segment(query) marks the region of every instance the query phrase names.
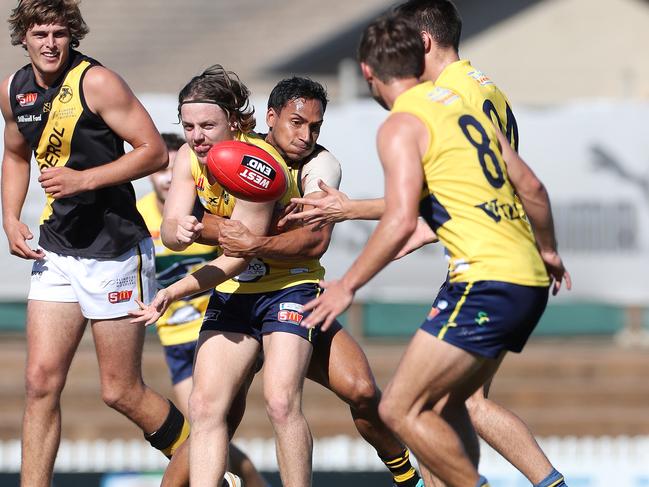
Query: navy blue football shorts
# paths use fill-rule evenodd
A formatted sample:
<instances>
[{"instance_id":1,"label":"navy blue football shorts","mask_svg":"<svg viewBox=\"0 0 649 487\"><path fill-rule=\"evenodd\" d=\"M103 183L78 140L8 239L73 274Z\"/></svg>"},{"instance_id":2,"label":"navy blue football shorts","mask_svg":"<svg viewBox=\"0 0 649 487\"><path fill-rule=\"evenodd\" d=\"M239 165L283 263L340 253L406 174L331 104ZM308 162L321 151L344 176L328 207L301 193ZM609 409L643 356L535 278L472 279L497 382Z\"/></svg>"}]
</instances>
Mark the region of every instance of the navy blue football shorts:
<instances>
[{"instance_id":1,"label":"navy blue football shorts","mask_svg":"<svg viewBox=\"0 0 649 487\"><path fill-rule=\"evenodd\" d=\"M196 349L197 341L192 341L186 343L164 346L165 359L171 375L172 384L175 385L187 378L192 376L193 362Z\"/></svg>"},{"instance_id":2,"label":"navy blue football shorts","mask_svg":"<svg viewBox=\"0 0 649 487\"><path fill-rule=\"evenodd\" d=\"M545 310L548 298L548 287L540 287L526 286L497 281L479 281L472 283L452 283L447 281L443 284L421 329L446 342L472 353L489 358L497 358L503 350L517 352L521 351Z\"/></svg>"},{"instance_id":3,"label":"navy blue football shorts","mask_svg":"<svg viewBox=\"0 0 649 487\"><path fill-rule=\"evenodd\" d=\"M318 328L308 329L299 325L309 313L302 312L304 304L316 298L320 294L320 289L317 283L304 283L281 290L262 293L247 294L243 293L233 294L214 291L209 302L201 330L242 333L251 336L260 341L263 335L275 332L284 332L299 335L312 344L318 333Z\"/></svg>"}]
</instances>

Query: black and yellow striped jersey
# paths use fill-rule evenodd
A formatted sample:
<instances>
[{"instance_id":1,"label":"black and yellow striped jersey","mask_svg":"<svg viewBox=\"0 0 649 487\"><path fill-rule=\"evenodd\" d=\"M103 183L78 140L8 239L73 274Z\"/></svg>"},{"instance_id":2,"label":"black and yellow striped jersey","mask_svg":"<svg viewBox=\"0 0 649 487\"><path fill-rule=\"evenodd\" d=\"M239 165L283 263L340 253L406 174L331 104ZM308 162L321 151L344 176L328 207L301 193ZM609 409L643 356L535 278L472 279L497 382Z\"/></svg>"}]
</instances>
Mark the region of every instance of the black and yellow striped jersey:
<instances>
[{"instance_id":1,"label":"black and yellow striped jersey","mask_svg":"<svg viewBox=\"0 0 649 487\"><path fill-rule=\"evenodd\" d=\"M37 84L31 64L26 65L13 75L9 89L11 108L19 130L29 145L40 169L63 166L76 170L84 170L114 161L124 154L124 142L102 119L88 108L83 92L83 80L88 70L99 62L71 49L68 67L54 84L46 89ZM39 246L59 254L90 258L111 258L122 254L150 235L144 222L137 210L134 190L129 182L55 200L47 194L46 205L41 217Z\"/></svg>"}]
</instances>

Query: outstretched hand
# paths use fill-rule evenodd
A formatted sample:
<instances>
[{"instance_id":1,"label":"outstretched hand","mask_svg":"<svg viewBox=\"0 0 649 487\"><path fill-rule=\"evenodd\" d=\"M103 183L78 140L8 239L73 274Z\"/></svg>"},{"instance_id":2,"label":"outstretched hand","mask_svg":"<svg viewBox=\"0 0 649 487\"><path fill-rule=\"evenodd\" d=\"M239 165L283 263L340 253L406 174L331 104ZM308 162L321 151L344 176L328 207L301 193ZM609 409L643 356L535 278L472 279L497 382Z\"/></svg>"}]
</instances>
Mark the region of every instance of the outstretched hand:
<instances>
[{"instance_id":1,"label":"outstretched hand","mask_svg":"<svg viewBox=\"0 0 649 487\"><path fill-rule=\"evenodd\" d=\"M282 226L289 222L300 221L304 224L309 224L313 223L326 224L341 222L347 219L345 212L345 206L349 199L346 194L328 185L321 180L318 180L318 185L325 194L325 196L319 199L301 198L292 198L290 203L302 205L309 205L315 207L311 209L294 212L287 214L277 225Z\"/></svg>"},{"instance_id":2,"label":"outstretched hand","mask_svg":"<svg viewBox=\"0 0 649 487\"><path fill-rule=\"evenodd\" d=\"M309 302L303 307L303 311L311 311L311 314L301 322L301 326L308 328L313 328L320 324L321 331L325 331L332 325L336 318L350 306L353 300L354 292L350 289L346 288L341 280L335 280L333 281L320 281L320 286L326 291L317 298Z\"/></svg>"},{"instance_id":3,"label":"outstretched hand","mask_svg":"<svg viewBox=\"0 0 649 487\"><path fill-rule=\"evenodd\" d=\"M153 301L148 305L136 299L135 301L141 309L129 311L128 313L132 318L131 323L141 325L148 326L155 323L164 313L168 308L172 301L172 300L167 289L161 289L156 295Z\"/></svg>"}]
</instances>

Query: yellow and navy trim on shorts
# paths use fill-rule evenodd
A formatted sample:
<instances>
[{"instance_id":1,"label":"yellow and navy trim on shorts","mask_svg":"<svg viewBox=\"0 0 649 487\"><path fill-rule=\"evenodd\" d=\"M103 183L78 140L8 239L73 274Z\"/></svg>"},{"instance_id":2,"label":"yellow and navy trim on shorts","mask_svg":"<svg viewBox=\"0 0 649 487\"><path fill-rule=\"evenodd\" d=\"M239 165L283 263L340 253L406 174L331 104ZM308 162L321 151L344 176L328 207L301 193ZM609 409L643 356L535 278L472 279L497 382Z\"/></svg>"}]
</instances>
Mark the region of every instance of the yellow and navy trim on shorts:
<instances>
[{"instance_id":1,"label":"yellow and navy trim on shorts","mask_svg":"<svg viewBox=\"0 0 649 487\"><path fill-rule=\"evenodd\" d=\"M421 329L441 340L471 353L488 358L498 358L503 351L520 352L541 317L547 303L548 293L548 286L526 286L500 281L446 282L442 287Z\"/></svg>"}]
</instances>

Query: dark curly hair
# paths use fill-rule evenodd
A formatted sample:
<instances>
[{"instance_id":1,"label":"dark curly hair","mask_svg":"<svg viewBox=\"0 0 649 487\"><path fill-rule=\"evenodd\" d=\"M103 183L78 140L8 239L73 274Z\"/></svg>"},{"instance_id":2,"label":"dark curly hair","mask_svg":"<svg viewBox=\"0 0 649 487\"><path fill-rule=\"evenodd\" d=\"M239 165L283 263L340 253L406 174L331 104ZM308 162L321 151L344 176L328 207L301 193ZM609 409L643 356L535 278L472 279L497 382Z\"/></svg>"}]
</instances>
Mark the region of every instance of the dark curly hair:
<instances>
[{"instance_id":1,"label":"dark curly hair","mask_svg":"<svg viewBox=\"0 0 649 487\"><path fill-rule=\"evenodd\" d=\"M11 45L21 45L29 29L35 25L44 25L56 23L68 26L71 38L70 44L72 48L78 47L80 42L90 30L82 17L79 7L79 0L19 0L18 4L11 12L8 22L10 26Z\"/></svg>"},{"instance_id":2,"label":"dark curly hair","mask_svg":"<svg viewBox=\"0 0 649 487\"><path fill-rule=\"evenodd\" d=\"M322 105L323 112L325 111L328 102L328 98L326 90L320 83L305 77L301 77L293 76L293 77L281 80L272 90L268 100L268 108L273 108L278 114L281 110L289 101L300 98L319 100Z\"/></svg>"},{"instance_id":3,"label":"dark curly hair","mask_svg":"<svg viewBox=\"0 0 649 487\"><path fill-rule=\"evenodd\" d=\"M243 133L248 133L252 131L256 124L254 116L254 108L250 106L250 93L248 89L234 72L225 70L220 64L215 64L190 80L180 92L178 98L178 114L180 119L180 111L182 104L190 102L201 102L212 103L221 107L236 125L238 130Z\"/></svg>"}]
</instances>

